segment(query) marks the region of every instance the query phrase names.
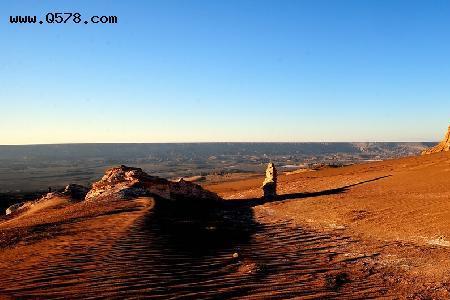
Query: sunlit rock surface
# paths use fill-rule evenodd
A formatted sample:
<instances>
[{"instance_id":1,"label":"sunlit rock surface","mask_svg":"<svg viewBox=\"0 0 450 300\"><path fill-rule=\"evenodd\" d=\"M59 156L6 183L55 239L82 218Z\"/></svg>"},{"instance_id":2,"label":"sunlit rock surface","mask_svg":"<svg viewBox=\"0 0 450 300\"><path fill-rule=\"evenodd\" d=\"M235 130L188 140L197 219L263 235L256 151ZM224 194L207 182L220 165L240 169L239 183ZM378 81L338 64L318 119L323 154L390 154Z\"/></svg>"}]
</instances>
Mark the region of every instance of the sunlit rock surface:
<instances>
[{"instance_id":1,"label":"sunlit rock surface","mask_svg":"<svg viewBox=\"0 0 450 300\"><path fill-rule=\"evenodd\" d=\"M267 168L266 171L266 176L262 186L264 197L264 198L269 199L276 197L277 174L277 173L276 169L273 163L269 163Z\"/></svg>"},{"instance_id":2,"label":"sunlit rock surface","mask_svg":"<svg viewBox=\"0 0 450 300\"><path fill-rule=\"evenodd\" d=\"M101 180L93 184L92 188L84 198L88 201L99 199L125 199L143 196L154 196L168 200L185 200L204 201L218 201L222 199L216 194L206 190L194 183L181 180L174 182L158 177L149 175L139 168L129 167L123 165L107 170Z\"/></svg>"},{"instance_id":3,"label":"sunlit rock surface","mask_svg":"<svg viewBox=\"0 0 450 300\"><path fill-rule=\"evenodd\" d=\"M423 151L422 154L423 155L435 153L442 152L450 151L450 125L444 139L439 144L434 147Z\"/></svg>"}]
</instances>

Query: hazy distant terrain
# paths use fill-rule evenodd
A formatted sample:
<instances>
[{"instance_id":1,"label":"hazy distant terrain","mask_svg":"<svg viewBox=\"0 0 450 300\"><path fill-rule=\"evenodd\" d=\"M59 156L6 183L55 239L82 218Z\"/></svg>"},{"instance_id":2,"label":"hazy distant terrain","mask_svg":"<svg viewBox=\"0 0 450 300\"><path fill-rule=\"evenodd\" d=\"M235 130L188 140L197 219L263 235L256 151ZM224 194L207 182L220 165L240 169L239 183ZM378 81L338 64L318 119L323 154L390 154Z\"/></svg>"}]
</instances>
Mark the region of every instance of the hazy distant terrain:
<instances>
[{"instance_id":1,"label":"hazy distant terrain","mask_svg":"<svg viewBox=\"0 0 450 300\"><path fill-rule=\"evenodd\" d=\"M263 171L266 162L273 161L278 165L287 168L305 168L320 164L344 165L373 160L380 160L416 154L435 143L198 143L175 144L78 144L11 146L0 146L0 193L45 190L49 186L58 188L70 183L77 183L87 185L101 177L105 169L111 166L123 164L140 167L149 173L170 178L185 176Z\"/></svg>"}]
</instances>

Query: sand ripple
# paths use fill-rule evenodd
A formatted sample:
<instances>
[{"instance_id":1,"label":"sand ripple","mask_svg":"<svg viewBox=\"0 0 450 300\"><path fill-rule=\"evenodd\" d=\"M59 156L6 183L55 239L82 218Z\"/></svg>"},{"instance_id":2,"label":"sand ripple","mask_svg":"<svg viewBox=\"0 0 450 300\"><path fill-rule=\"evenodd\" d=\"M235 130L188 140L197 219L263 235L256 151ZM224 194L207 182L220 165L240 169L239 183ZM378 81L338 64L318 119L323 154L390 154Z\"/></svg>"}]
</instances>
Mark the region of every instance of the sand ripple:
<instances>
[{"instance_id":1,"label":"sand ripple","mask_svg":"<svg viewBox=\"0 0 450 300\"><path fill-rule=\"evenodd\" d=\"M138 298L143 297L155 299L234 299L339 298L352 299L369 298L383 292L382 286L369 277L347 274L343 263L336 262L334 258L340 254L338 246L349 242L347 239L329 235L315 233L292 227L289 223L264 224L254 221L250 210L221 214L221 222L206 220L198 221L188 218L152 212L134 224L127 232L101 241L102 232L98 232L97 242L78 243L74 237L71 242L55 244L55 254L45 259L37 259L33 265L22 266L19 262L14 270L8 270L9 278L2 278L0 285L2 293L16 297L49 298ZM77 238L82 239L83 235L78 234Z\"/></svg>"}]
</instances>

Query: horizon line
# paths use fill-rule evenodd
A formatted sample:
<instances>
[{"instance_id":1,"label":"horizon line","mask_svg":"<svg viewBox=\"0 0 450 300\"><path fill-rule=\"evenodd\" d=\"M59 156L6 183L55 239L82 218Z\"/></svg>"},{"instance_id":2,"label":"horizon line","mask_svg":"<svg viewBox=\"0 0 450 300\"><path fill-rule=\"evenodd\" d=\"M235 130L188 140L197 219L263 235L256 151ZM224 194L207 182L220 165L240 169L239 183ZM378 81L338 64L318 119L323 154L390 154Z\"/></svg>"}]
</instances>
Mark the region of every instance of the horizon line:
<instances>
[{"instance_id":1,"label":"horizon line","mask_svg":"<svg viewBox=\"0 0 450 300\"><path fill-rule=\"evenodd\" d=\"M252 144L307 144L318 143L316 144L325 143L390 143L439 143L439 141L400 141L402 140L394 141L385 141L379 140L381 141L192 141L186 142L182 141L178 142L126 142L73 142L51 143L43 143L21 144L0 144L0 146L34 146L67 145L101 145L124 144L229 144L245 144L243 143Z\"/></svg>"}]
</instances>

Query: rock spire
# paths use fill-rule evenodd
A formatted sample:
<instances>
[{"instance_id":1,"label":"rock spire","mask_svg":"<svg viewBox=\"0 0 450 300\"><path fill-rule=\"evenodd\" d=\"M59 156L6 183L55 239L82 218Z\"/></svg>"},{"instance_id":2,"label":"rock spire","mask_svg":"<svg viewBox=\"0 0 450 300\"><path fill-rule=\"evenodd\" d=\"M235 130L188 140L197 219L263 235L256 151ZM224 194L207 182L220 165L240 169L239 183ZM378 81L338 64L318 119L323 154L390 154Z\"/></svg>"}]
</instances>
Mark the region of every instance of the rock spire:
<instances>
[{"instance_id":1,"label":"rock spire","mask_svg":"<svg viewBox=\"0 0 450 300\"><path fill-rule=\"evenodd\" d=\"M271 199L276 197L277 174L277 172L274 164L272 162L268 164L266 171L266 176L262 186L264 197L266 199Z\"/></svg>"}]
</instances>

